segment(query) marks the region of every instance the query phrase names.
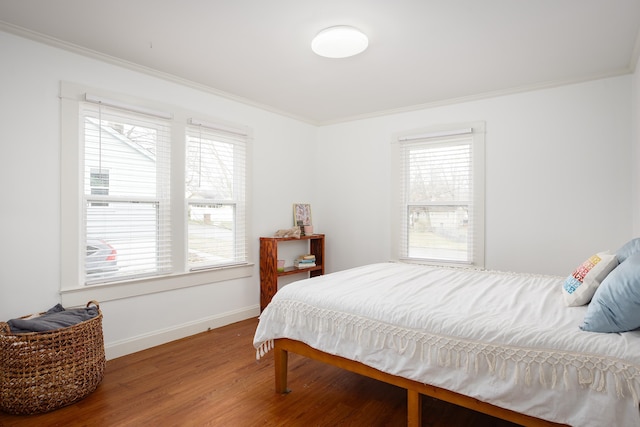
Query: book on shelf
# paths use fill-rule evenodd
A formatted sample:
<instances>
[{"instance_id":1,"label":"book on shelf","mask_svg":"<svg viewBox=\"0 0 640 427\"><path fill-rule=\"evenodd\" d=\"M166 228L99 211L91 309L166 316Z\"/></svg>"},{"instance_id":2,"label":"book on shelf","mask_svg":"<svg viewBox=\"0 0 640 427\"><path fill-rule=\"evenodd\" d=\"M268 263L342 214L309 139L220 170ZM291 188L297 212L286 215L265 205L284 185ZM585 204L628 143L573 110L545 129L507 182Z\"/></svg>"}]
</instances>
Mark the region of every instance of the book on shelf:
<instances>
[{"instance_id":1,"label":"book on shelf","mask_svg":"<svg viewBox=\"0 0 640 427\"><path fill-rule=\"evenodd\" d=\"M315 267L316 265L316 260L315 255L302 255L297 258L294 262L294 266L297 268L306 268Z\"/></svg>"},{"instance_id":2,"label":"book on shelf","mask_svg":"<svg viewBox=\"0 0 640 427\"><path fill-rule=\"evenodd\" d=\"M314 267L316 267L316 264L314 263L304 263L300 264L294 265L296 269L304 269Z\"/></svg>"},{"instance_id":3,"label":"book on shelf","mask_svg":"<svg viewBox=\"0 0 640 427\"><path fill-rule=\"evenodd\" d=\"M316 265L315 261L307 261L295 260L294 263L295 266L305 267L309 267L314 266Z\"/></svg>"}]
</instances>

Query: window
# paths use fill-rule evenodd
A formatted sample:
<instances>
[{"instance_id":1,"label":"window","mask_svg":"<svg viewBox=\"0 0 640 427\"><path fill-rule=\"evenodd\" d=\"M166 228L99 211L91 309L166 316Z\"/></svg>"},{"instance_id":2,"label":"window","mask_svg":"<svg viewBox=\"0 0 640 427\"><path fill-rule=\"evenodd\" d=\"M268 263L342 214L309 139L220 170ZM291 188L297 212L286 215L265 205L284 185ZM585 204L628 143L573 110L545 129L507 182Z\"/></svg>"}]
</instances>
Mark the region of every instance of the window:
<instances>
[{"instance_id":1,"label":"window","mask_svg":"<svg viewBox=\"0 0 640 427\"><path fill-rule=\"evenodd\" d=\"M394 234L397 246L395 257L402 260L444 264L484 266L484 202L484 125L476 122L472 127L455 127L404 134L397 137L395 144L395 173L397 197L396 212L394 216Z\"/></svg>"},{"instance_id":2,"label":"window","mask_svg":"<svg viewBox=\"0 0 640 427\"><path fill-rule=\"evenodd\" d=\"M190 118L191 113L174 108L116 95L94 96L89 89L67 83L62 83L62 201L62 295L67 304L85 304L90 299L106 300L249 276L252 270L247 253L247 209L246 202L250 132L247 128L214 121L204 123ZM92 290L88 300L82 293L82 289Z\"/></svg>"},{"instance_id":3,"label":"window","mask_svg":"<svg viewBox=\"0 0 640 427\"><path fill-rule=\"evenodd\" d=\"M192 125L187 128L187 136L186 199L188 223L188 264L191 269L242 262L246 261L244 228L237 226L244 224L245 202L245 135L197 121L191 120Z\"/></svg>"},{"instance_id":4,"label":"window","mask_svg":"<svg viewBox=\"0 0 640 427\"><path fill-rule=\"evenodd\" d=\"M142 276L168 274L172 271L171 260L170 205L169 120L105 106L100 103L85 102L81 106L81 115L84 158L84 189L85 207L83 220L87 251L85 258L85 283L106 282L120 280Z\"/></svg>"}]
</instances>

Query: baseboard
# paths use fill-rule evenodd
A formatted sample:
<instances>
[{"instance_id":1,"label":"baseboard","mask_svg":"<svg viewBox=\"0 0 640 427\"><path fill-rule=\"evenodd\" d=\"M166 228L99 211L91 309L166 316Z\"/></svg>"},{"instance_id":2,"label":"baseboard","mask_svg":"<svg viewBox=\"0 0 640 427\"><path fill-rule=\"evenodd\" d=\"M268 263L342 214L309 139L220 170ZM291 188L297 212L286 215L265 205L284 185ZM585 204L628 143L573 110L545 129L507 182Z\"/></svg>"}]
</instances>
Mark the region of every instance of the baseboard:
<instances>
[{"instance_id":1,"label":"baseboard","mask_svg":"<svg viewBox=\"0 0 640 427\"><path fill-rule=\"evenodd\" d=\"M224 313L183 324L170 328L155 331L151 333L134 337L128 339L105 344L105 354L107 360L113 359L140 351L209 330L254 317L259 316L259 306L254 306Z\"/></svg>"}]
</instances>

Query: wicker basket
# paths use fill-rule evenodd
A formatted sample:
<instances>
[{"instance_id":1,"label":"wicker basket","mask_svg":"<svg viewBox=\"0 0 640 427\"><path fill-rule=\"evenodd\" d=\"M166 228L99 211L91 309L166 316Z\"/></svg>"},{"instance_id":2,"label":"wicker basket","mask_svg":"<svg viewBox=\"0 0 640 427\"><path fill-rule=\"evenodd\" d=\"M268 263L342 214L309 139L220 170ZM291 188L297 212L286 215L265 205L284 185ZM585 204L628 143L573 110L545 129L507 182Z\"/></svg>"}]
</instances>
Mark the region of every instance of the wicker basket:
<instances>
[{"instance_id":1,"label":"wicker basket","mask_svg":"<svg viewBox=\"0 0 640 427\"><path fill-rule=\"evenodd\" d=\"M0 409L11 414L35 414L53 410L80 400L95 390L103 378L106 363L102 327L102 314L96 301L90 301L87 306L94 304L98 310L98 316L71 326L50 331L19 334L11 334L8 324L0 321Z\"/></svg>"}]
</instances>

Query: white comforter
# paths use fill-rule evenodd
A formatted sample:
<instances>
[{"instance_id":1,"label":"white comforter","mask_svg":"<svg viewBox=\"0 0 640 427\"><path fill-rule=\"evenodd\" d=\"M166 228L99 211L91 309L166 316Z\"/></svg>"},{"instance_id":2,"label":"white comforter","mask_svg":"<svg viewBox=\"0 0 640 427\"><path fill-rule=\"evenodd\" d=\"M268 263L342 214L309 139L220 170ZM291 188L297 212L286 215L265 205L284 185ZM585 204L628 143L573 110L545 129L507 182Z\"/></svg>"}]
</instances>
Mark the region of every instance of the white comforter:
<instances>
[{"instance_id":1,"label":"white comforter","mask_svg":"<svg viewBox=\"0 0 640 427\"><path fill-rule=\"evenodd\" d=\"M259 356L268 350L273 339L288 338L301 341L319 350L361 362L386 372L448 389L503 407L548 420L577 426L639 426L640 364L640 331L617 334L603 334L580 331L579 327L587 307L565 307L560 290L564 278L420 266L396 263L380 263L295 282L280 289L261 316L254 340Z\"/></svg>"}]
</instances>

